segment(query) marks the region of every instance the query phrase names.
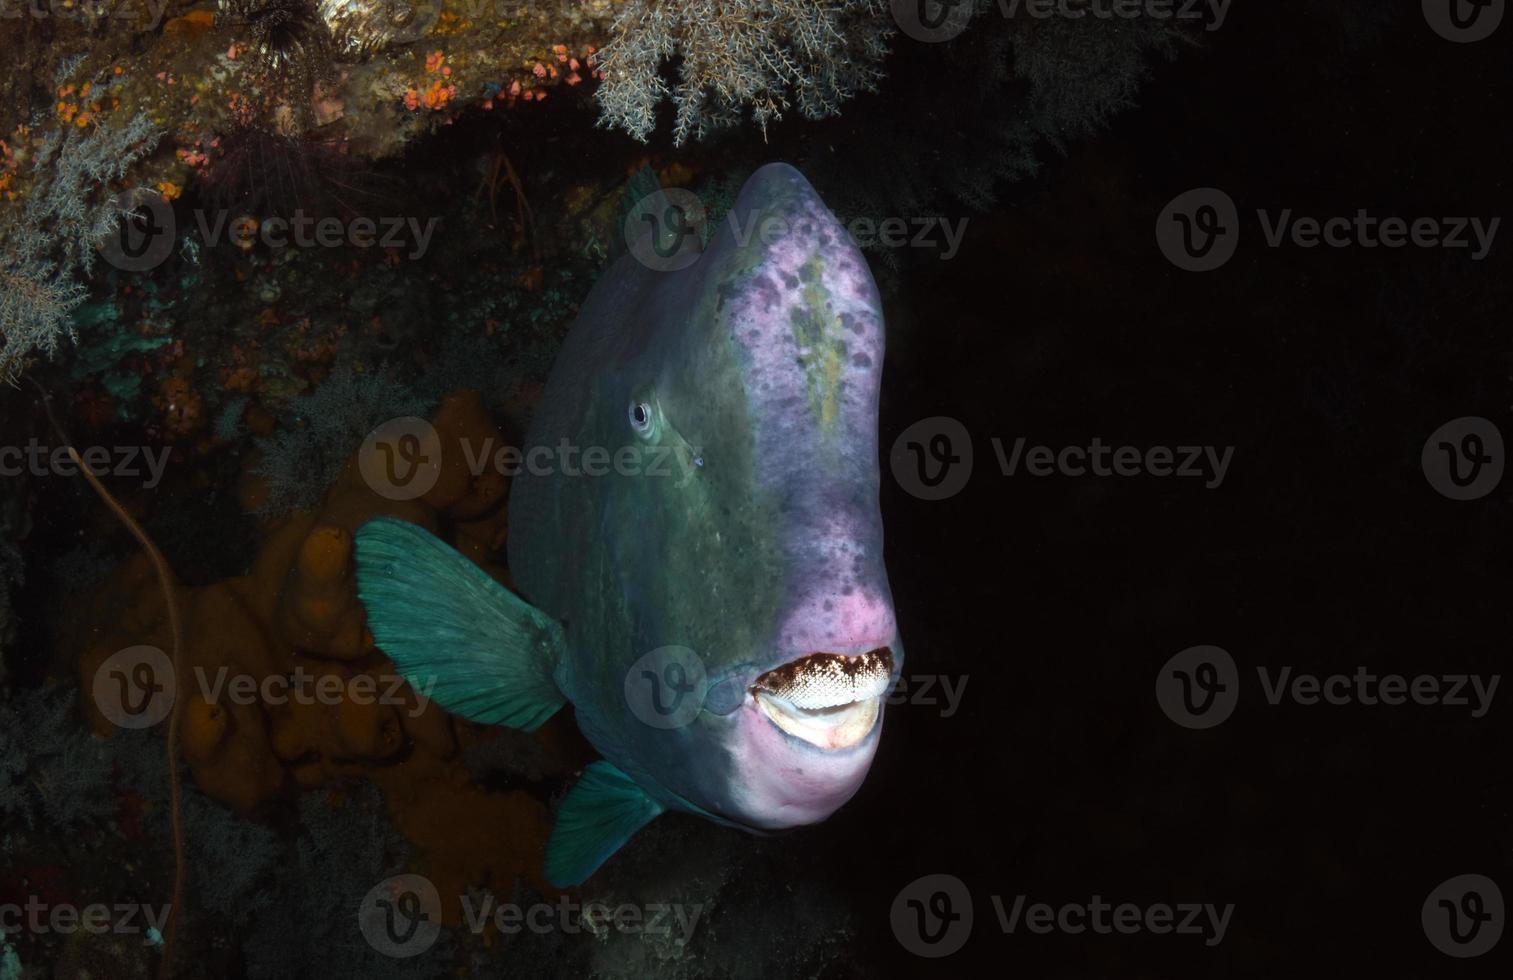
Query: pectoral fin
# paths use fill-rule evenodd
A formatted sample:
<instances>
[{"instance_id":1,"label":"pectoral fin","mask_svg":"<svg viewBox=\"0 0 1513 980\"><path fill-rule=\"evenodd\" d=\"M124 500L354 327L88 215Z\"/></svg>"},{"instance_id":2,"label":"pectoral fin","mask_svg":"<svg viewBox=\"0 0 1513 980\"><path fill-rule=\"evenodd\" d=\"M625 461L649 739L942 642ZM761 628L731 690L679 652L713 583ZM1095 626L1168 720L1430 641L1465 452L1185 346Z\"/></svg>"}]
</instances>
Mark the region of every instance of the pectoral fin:
<instances>
[{"instance_id":1,"label":"pectoral fin","mask_svg":"<svg viewBox=\"0 0 1513 980\"><path fill-rule=\"evenodd\" d=\"M415 689L449 710L471 720L533 731L566 703L551 674L564 645L560 624L509 592L475 564L419 526L390 518L379 518L365 524L356 534L358 594L366 609L368 626L378 647L391 658Z\"/></svg>"},{"instance_id":2,"label":"pectoral fin","mask_svg":"<svg viewBox=\"0 0 1513 980\"><path fill-rule=\"evenodd\" d=\"M664 807L652 799L628 776L610 763L601 760L591 764L560 806L556 823L548 843L545 869L548 882L555 887L566 887L583 882L639 830L664 811Z\"/></svg>"}]
</instances>

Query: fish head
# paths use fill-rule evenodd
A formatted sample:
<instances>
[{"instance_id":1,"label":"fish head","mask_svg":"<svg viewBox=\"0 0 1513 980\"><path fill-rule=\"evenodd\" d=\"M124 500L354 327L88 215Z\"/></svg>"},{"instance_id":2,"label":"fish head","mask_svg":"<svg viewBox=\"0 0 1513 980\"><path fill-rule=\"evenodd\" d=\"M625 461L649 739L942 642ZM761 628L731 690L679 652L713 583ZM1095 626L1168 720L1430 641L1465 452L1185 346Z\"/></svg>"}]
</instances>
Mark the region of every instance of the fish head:
<instances>
[{"instance_id":1,"label":"fish head","mask_svg":"<svg viewBox=\"0 0 1513 980\"><path fill-rule=\"evenodd\" d=\"M697 675L699 709L680 725L648 724L644 710L606 704L601 724L649 779L692 809L759 831L822 821L857 792L878 748L885 697L903 664L894 609L883 561L877 432L884 331L879 293L862 254L807 181L792 167L773 163L754 173L694 265L656 275L616 359L598 376L586 416L600 444L638 446L640 471L610 478L594 510L608 576L603 599L626 625L633 667L668 696ZM698 657L667 676L644 665L646 650L691 649Z\"/></svg>"}]
</instances>

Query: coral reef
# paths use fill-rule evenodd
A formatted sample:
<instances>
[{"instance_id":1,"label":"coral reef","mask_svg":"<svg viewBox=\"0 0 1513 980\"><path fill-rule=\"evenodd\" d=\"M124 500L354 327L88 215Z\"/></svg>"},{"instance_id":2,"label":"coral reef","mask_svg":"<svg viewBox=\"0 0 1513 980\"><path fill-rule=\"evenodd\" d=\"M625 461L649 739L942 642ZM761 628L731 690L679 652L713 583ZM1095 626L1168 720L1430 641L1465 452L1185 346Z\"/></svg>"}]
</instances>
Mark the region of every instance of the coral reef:
<instances>
[{"instance_id":1,"label":"coral reef","mask_svg":"<svg viewBox=\"0 0 1513 980\"><path fill-rule=\"evenodd\" d=\"M841 103L859 91L875 89L893 29L884 0L848 0L822 4L799 0L692 0L675 4L656 0L626 0L614 23L611 38L598 56L604 81L597 94L604 124L621 128L644 141L656 127L655 108L669 95L676 106L674 144L705 136L709 130L738 123L746 110L762 132L793 106L806 118L819 119L839 113ZM661 76L664 62L677 58L679 79L671 90Z\"/></svg>"},{"instance_id":2,"label":"coral reef","mask_svg":"<svg viewBox=\"0 0 1513 980\"><path fill-rule=\"evenodd\" d=\"M361 455L352 456L316 509L290 511L264 521L264 542L248 574L183 592L185 649L178 697L184 698L183 755L198 789L240 812L255 812L292 791L359 782L381 787L388 812L444 894L461 895L470 883L527 880L539 889L540 853L549 824L543 802L521 787L489 792L471 780L460 750L479 738L472 725L456 721L401 681L368 636L353 577L352 534L364 521L379 514L403 517L434 530L448 525L458 548L498 576L504 573L487 562L504 544L506 479L497 473L470 471L464 439L471 449L502 440L474 390L444 397L432 418L445 459L433 488L418 500L392 500L367 485ZM105 659L129 645L166 643L163 603L144 558L132 558L106 583L75 635L79 675L86 687ZM557 725L536 733L535 778L561 777L578 745ZM250 472L241 496L249 510L268 512L268 485ZM113 728L92 702L86 712L98 734ZM230 696L237 682L255 686L257 697ZM458 921L455 903L446 909L448 922ZM356 432L347 448L363 440Z\"/></svg>"},{"instance_id":3,"label":"coral reef","mask_svg":"<svg viewBox=\"0 0 1513 980\"><path fill-rule=\"evenodd\" d=\"M232 31L245 65L243 74L249 87L260 92L284 91L288 98L280 105L299 122L309 125L317 85L331 82L334 74L333 60L338 47L321 9L314 0L218 0L221 19Z\"/></svg>"},{"instance_id":4,"label":"coral reef","mask_svg":"<svg viewBox=\"0 0 1513 980\"><path fill-rule=\"evenodd\" d=\"M370 888L405 866L410 849L391 824L377 789L365 785L338 802L319 794L304 794L298 803L300 832L271 877L268 892L279 897L257 913L244 945L247 976L252 980L271 980L299 976L339 976L427 978L446 975L450 962L449 950L439 944L415 961L400 960L381 954L355 936L355 911Z\"/></svg>"},{"instance_id":5,"label":"coral reef","mask_svg":"<svg viewBox=\"0 0 1513 980\"><path fill-rule=\"evenodd\" d=\"M270 220L300 213L435 220L413 211L417 188L381 163L465 127L540 126L527 141L552 131L538 107L552 92L565 118L580 126L597 98L600 122L649 139L662 102L670 99L674 145L748 116L807 172L842 218L935 215L959 204L987 208L1003 183L1034 173L1043 154L1092 131L1132 99L1152 57L1169 54L1188 35L1165 20L1009 16L982 0L966 33L945 45L892 36L889 6L879 0L819 4L738 0L582 0L564 8L445 0L419 7L385 0L174 0L161 23L91 33L89 17L35 23L1 41L31 74L5 83L13 101L0 109L0 365L11 374L76 333L81 343L70 375L95 389L97 415L155 419L149 434L195 455L259 436L271 467L313 448L315 435L289 406L343 364L363 373L411 338L456 274L402 249L269 249L258 235ZM525 200L531 175L497 147L474 162L483 172L470 212L457 194L443 200L446 236L499 233L519 256L504 290L488 283L495 307L466 332L550 316L549 295L579 296L587 283L568 276L614 252L616 235L542 245L645 159L625 158L622 170L547 190L567 213L538 220ZM175 251L143 274L85 277L97 241L119 221L118 188L140 205L156 195L175 209ZM881 80L894 136L915 153L876 154L876 127L767 128L780 115L825 116ZM661 169L728 183L760 160L750 146L712 172L695 156ZM513 229L500 192L516 194ZM874 251L887 265L903 261L896 249ZM448 244L455 270L469 254ZM326 295L345 283L339 309ZM273 501L309 503L300 492ZM605 143L623 157L635 147Z\"/></svg>"},{"instance_id":6,"label":"coral reef","mask_svg":"<svg viewBox=\"0 0 1513 980\"><path fill-rule=\"evenodd\" d=\"M111 789L112 756L103 743L78 726L75 691L54 689L29 697L13 697L0 703L0 810L11 833L27 833L45 827L77 834L114 814L117 805Z\"/></svg>"},{"instance_id":7,"label":"coral reef","mask_svg":"<svg viewBox=\"0 0 1513 980\"><path fill-rule=\"evenodd\" d=\"M352 908L377 881L402 869L412 852L390 821L377 787L358 783L347 793L309 792L298 798L295 831L285 835L188 787L182 800L191 878L189 913L200 929L195 961L179 965L187 977L223 976L242 958L249 978L278 978L301 975L307 964L320 963L329 968L319 975L345 975L357 963L371 968L370 976L390 976L396 965L351 942L355 921L333 910ZM80 727L76 693L53 686L14 692L0 707L0 811L8 823L0 858L0 895L9 901L17 884L44 900L99 901L111 896L157 904L168 873L160 844L169 834L166 766L161 741L148 731L122 731L105 740ZM151 943L130 935L92 935L81 931L69 937L24 933L0 952L19 974L22 962L55 962L51 977L67 978L152 976L158 956ZM448 967L449 957L441 951L401 976L434 976ZM238 929L239 943L212 940ZM124 879L110 880L113 868L125 871ZM119 862L102 859L119 852Z\"/></svg>"},{"instance_id":8,"label":"coral reef","mask_svg":"<svg viewBox=\"0 0 1513 980\"><path fill-rule=\"evenodd\" d=\"M262 455L256 469L268 492L259 506L262 514L281 514L295 508L312 506L335 480L357 442L381 422L394 417L426 415L435 402L415 393L396 378L393 369L386 367L362 375L349 365L337 368L318 388L291 403L292 423L257 442Z\"/></svg>"},{"instance_id":9,"label":"coral reef","mask_svg":"<svg viewBox=\"0 0 1513 980\"><path fill-rule=\"evenodd\" d=\"M449 0L424 9L386 0L224 0L216 9L170 0L165 23L137 21L159 5L128 11L89 8L69 17L19 17L18 30L0 35L0 52L20 69L7 79L0 111L0 379L12 380L35 354L50 358L79 325L71 317L86 298L97 247L115 232L128 209L146 207L150 197L173 203L199 182L225 207L242 207L255 217L312 206L311 197L329 193L351 211L353 189L342 164L394 156L413 139L455 120L461 114L544 101L552 85L577 85L592 75L587 62L609 25L614 4L607 0L585 0L562 11L512 3L481 5ZM253 283L253 292L274 303L280 292L272 282ZM182 244L192 261L202 245L184 234ZM181 435L200 429L199 419L185 419ZM154 290L152 277L141 275L143 289Z\"/></svg>"},{"instance_id":10,"label":"coral reef","mask_svg":"<svg viewBox=\"0 0 1513 980\"><path fill-rule=\"evenodd\" d=\"M141 827L138 789L160 796L166 784L161 743L133 732L108 742L93 736L80 725L76 691L56 685L9 691L0 705L0 812L6 827L0 846L0 901L13 902L33 897L45 903L92 901L102 894L146 897L159 885L140 864ZM2 952L8 977L42 976L22 970L24 964L50 963L55 977L149 977L147 949L140 940L77 934L54 946L50 935L21 931L8 936ZM98 862L108 848L120 855L120 863ZM131 877L125 881L107 881L122 869Z\"/></svg>"},{"instance_id":11,"label":"coral reef","mask_svg":"<svg viewBox=\"0 0 1513 980\"><path fill-rule=\"evenodd\" d=\"M21 192L12 187L30 180L19 207L0 207L0 380L13 380L26 357L36 351L51 356L61 340L74 334L69 317L87 293L81 280L89 274L95 262L96 248L119 227L124 208L112 197L113 182L120 181L137 161L147 154L162 134L144 114L132 116L122 123L104 107L117 101L109 81L60 85L60 98L85 104L60 101L60 114L67 116L62 125L31 134L22 126L9 141L0 140L5 162L0 167L0 194L14 201Z\"/></svg>"},{"instance_id":12,"label":"coral reef","mask_svg":"<svg viewBox=\"0 0 1513 980\"><path fill-rule=\"evenodd\" d=\"M45 70L58 77L53 111L35 113L25 89L15 83L1 123L7 132L22 123L45 129L77 124L95 111L79 80L109 78L111 103L148 116L171 137L175 152L156 157L136 182L174 197L219 153L218 139L247 124L298 139L319 132L366 160L394 154L410 140L456 118L458 113L544 101L550 87L580 84L593 73L587 61L607 34L617 5L613 0L582 0L560 8L513 1L482 4L451 0L420 6L389 0L168 0L161 25L150 18L161 8L107 12L112 30L95 30L88 16L52 18L42 31L30 17L0 47L34 73L29 82L41 87Z\"/></svg>"}]
</instances>

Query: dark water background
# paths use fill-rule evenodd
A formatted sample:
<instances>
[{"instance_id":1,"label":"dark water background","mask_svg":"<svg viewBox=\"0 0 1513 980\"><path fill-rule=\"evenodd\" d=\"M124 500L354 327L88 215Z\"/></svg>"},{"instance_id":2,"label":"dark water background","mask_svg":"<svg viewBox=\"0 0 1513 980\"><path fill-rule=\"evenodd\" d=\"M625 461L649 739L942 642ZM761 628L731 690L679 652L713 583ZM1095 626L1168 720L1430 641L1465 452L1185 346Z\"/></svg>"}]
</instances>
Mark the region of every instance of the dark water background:
<instances>
[{"instance_id":1,"label":"dark water background","mask_svg":"<svg viewBox=\"0 0 1513 980\"><path fill-rule=\"evenodd\" d=\"M1419 922L1422 901L1439 881L1469 871L1506 879L1512 846L1507 712L1471 719L1467 708L1267 705L1254 668L1315 673L1499 673L1507 662L1510 614L1507 492L1461 504L1436 494L1419 469L1422 443L1440 423L1461 415L1508 418L1510 255L1499 248L1481 262L1434 251L1265 248L1255 208L1311 214L1507 214L1513 141L1499 118L1511 89L1505 45L1441 45L1409 17L1353 37L1282 4L1237 6L1227 26L1158 74L1108 136L1073 149L990 220L975 223L957 262L904 285L882 414L885 437L928 415L955 416L972 433L973 478L955 499L926 503L885 485L890 567L912 670L971 678L958 715L915 705L893 712L873 778L834 826L840 838L870 842L841 873L876 883L874 948L887 949L886 909L897 881L947 871L970 887L976 920L965 954L1010 976L1486 975L1507 951L1454 963L1427 944ZM989 904L993 894L1037 901L1234 902L1230 934L1213 950L1196 937L1004 936ZM987 437L1032 444L1234 445L1233 466L1217 490L1179 479L1001 476ZM1222 270L1198 275L1175 270L1150 243L1154 218L1177 192L1219 186L1237 201L1243 227L1238 253ZM1175 652L1199 643L1223 646L1239 664L1242 691L1233 717L1210 731L1186 731L1163 715L1152 692L1158 670Z\"/></svg>"}]
</instances>

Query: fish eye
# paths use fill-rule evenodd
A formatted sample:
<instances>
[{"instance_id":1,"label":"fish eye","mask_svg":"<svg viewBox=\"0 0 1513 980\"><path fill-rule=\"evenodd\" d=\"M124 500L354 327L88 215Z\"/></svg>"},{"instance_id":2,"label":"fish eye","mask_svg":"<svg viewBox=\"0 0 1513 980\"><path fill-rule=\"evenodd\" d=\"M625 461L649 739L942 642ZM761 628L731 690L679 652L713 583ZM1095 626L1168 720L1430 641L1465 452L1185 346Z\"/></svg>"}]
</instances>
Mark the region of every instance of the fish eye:
<instances>
[{"instance_id":1,"label":"fish eye","mask_svg":"<svg viewBox=\"0 0 1513 980\"><path fill-rule=\"evenodd\" d=\"M646 435L650 433L652 427L653 417L651 404L643 400L633 399L629 407L629 418L633 429L640 435Z\"/></svg>"}]
</instances>

